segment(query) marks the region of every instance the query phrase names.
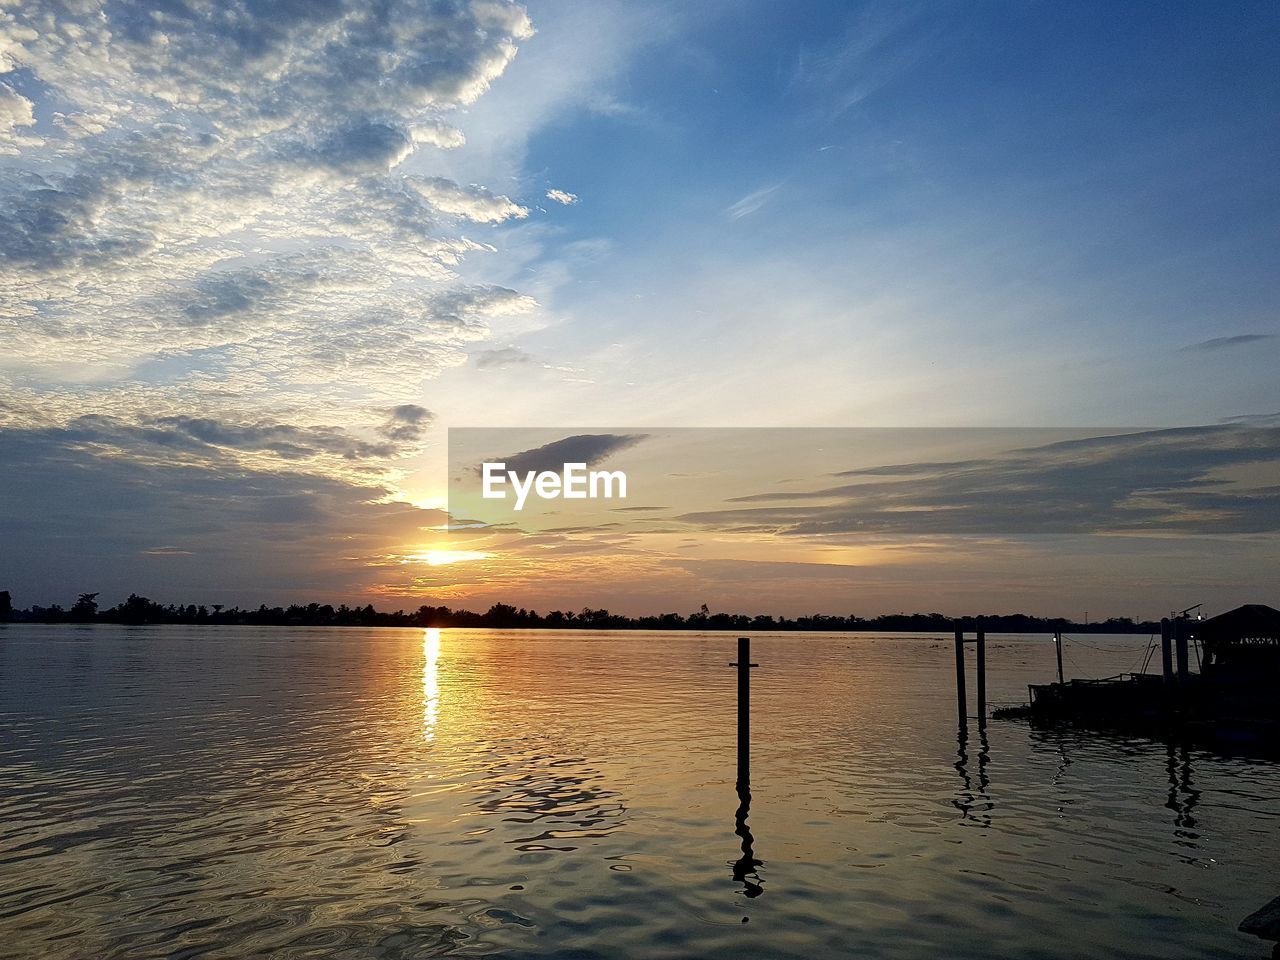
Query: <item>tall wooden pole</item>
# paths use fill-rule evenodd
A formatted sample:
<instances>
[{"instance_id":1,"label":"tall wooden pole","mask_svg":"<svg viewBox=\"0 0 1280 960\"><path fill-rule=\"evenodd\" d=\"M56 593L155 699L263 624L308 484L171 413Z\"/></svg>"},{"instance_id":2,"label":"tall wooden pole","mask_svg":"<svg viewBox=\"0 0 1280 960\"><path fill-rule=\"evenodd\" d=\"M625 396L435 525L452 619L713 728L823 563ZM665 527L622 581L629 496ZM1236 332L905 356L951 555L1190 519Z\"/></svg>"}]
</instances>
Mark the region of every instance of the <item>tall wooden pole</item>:
<instances>
[{"instance_id":1,"label":"tall wooden pole","mask_svg":"<svg viewBox=\"0 0 1280 960\"><path fill-rule=\"evenodd\" d=\"M956 628L954 634L958 714L961 724L967 720L967 707L965 673L964 652L964 634L960 628Z\"/></svg>"},{"instance_id":2,"label":"tall wooden pole","mask_svg":"<svg viewBox=\"0 0 1280 960\"><path fill-rule=\"evenodd\" d=\"M1188 623L1185 618L1179 617L1173 621L1172 627L1174 635L1176 660L1176 673L1178 685L1186 686L1189 674Z\"/></svg>"},{"instance_id":3,"label":"tall wooden pole","mask_svg":"<svg viewBox=\"0 0 1280 960\"><path fill-rule=\"evenodd\" d=\"M738 640L737 681L738 695L737 736L737 781L739 788L746 789L750 782L750 670L753 665L750 660L750 639L741 636Z\"/></svg>"},{"instance_id":4,"label":"tall wooden pole","mask_svg":"<svg viewBox=\"0 0 1280 960\"><path fill-rule=\"evenodd\" d=\"M1162 668L1164 688L1168 689L1172 687L1174 679L1172 640L1172 624L1168 618L1162 618L1161 623Z\"/></svg>"},{"instance_id":5,"label":"tall wooden pole","mask_svg":"<svg viewBox=\"0 0 1280 960\"><path fill-rule=\"evenodd\" d=\"M1055 632L1054 636L1057 664L1057 673L1059 685L1064 683L1064 678L1062 654L1062 637L1061 632Z\"/></svg>"},{"instance_id":6,"label":"tall wooden pole","mask_svg":"<svg viewBox=\"0 0 1280 960\"><path fill-rule=\"evenodd\" d=\"M985 726L986 716L986 681L985 658L985 630L979 629L976 633L976 646L977 660L976 667L978 714L979 727Z\"/></svg>"}]
</instances>

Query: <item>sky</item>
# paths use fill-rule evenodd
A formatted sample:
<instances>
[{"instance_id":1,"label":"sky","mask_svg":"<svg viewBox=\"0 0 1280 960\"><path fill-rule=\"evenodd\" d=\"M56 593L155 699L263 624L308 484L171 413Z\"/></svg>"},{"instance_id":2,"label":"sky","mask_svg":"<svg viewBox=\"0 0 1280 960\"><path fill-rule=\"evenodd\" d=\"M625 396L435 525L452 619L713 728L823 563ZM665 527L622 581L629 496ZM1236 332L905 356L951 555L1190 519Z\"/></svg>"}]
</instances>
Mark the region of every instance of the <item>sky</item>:
<instances>
[{"instance_id":1,"label":"sky","mask_svg":"<svg viewBox=\"0 0 1280 960\"><path fill-rule=\"evenodd\" d=\"M698 607L773 613L1022 610L1051 614L1157 615L1192 602L1264 602L1275 559L1280 275L1280 77L1275 4L1125 4L474 2L64 2L0 0L0 585L18 604L71 602L78 592L221 604L301 601L603 607L638 613ZM925 471L942 478L889 528L822 527L777 511L742 527L735 484L666 497L668 533L619 516L450 530L449 432L477 427L545 429L537 443L514 433L508 455L571 435L666 436L683 428L770 427L738 478L805 480L810 495L832 489L832 475L908 463L806 455L811 428L1070 428L1139 439L1088 448L1111 515L1087 496L1089 522L1046 531L1038 518L1058 500L1028 499L959 531L935 523L976 482L969 468ZM643 476L684 474L669 445L639 440L626 450ZM1054 451L1037 455L1036 485L1070 490ZM1113 512L1154 496L1164 505L1133 532ZM958 443L933 464L1009 456L1027 444L973 454ZM980 474L986 504L1018 485L999 470ZM827 503L843 521L868 517L862 498ZM802 478L775 476L779 463L806 464Z\"/></svg>"}]
</instances>

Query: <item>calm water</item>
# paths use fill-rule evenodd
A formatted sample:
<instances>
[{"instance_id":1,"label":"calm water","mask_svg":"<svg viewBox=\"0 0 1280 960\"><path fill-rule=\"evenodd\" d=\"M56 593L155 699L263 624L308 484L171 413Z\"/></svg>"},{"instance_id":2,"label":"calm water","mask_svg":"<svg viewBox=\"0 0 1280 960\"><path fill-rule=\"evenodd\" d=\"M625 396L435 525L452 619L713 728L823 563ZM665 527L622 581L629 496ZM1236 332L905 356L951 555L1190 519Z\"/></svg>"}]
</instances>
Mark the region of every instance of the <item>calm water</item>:
<instances>
[{"instance_id":1,"label":"calm water","mask_svg":"<svg viewBox=\"0 0 1280 960\"><path fill-rule=\"evenodd\" d=\"M949 640L860 634L754 637L752 801L745 830L736 825L734 639L731 635L302 629L6 626L0 630L0 956L60 958L741 957L1045 958L1056 957L1267 957L1266 944L1234 932L1240 919L1280 892L1280 767L1154 743L1035 732L1020 722L996 722L958 738ZM1053 644L1043 637L995 637L988 645L990 700L1025 700L1025 683L1052 678ZM1145 637L1092 638L1068 648L1068 673L1103 676L1135 666Z\"/></svg>"}]
</instances>

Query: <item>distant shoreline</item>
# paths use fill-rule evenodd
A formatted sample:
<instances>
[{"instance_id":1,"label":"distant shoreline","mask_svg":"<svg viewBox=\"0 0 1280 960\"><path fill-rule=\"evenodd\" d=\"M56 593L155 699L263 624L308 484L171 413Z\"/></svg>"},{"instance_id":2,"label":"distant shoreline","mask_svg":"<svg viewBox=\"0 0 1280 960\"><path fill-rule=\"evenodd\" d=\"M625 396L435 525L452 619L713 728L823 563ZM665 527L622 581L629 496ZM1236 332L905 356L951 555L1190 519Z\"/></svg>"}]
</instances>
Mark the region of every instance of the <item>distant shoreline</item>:
<instances>
[{"instance_id":1,"label":"distant shoreline","mask_svg":"<svg viewBox=\"0 0 1280 960\"><path fill-rule=\"evenodd\" d=\"M143 625L183 625L522 629L529 630L585 630L829 632L947 632L957 629L995 633L1046 633L1149 634L1159 631L1158 622L1115 618L1084 624L1061 618L1045 618L1020 613L950 617L938 613L890 614L869 618L817 614L794 618L710 612L707 607L688 615L673 613L635 617L589 608L576 612L555 610L547 614L497 603L483 613L424 604L413 611L382 612L370 606L315 604L250 609L226 608L220 605L162 605L135 594L119 605L99 612L95 594L83 594L69 610L59 606L13 609L6 593L0 592L0 622Z\"/></svg>"},{"instance_id":2,"label":"distant shoreline","mask_svg":"<svg viewBox=\"0 0 1280 960\"><path fill-rule=\"evenodd\" d=\"M344 624L317 624L295 623L273 624L231 623L156 623L134 624L104 621L89 622L12 620L0 622L0 640L8 627L60 627L118 627L122 628L179 626L221 628L319 629L324 630L360 629L373 630L501 630L513 633L588 633L689 634L702 635L717 633L732 636L767 633L778 634L823 634L828 635L851 634L895 634L903 638L940 640L948 639L952 629L940 630L922 630L874 628L847 629L787 628L769 628L737 630L718 628L682 628L662 629L647 627L506 627L440 626L435 627ZM1078 629L1062 629L1063 635L1086 634L1093 636L1134 636L1148 632L1135 629L1125 630L1103 630L1090 625L1087 629L1078 624ZM984 629L988 637L1051 634L1056 631L1030 629L1021 631ZM938 633L946 633L948 637L938 637Z\"/></svg>"}]
</instances>

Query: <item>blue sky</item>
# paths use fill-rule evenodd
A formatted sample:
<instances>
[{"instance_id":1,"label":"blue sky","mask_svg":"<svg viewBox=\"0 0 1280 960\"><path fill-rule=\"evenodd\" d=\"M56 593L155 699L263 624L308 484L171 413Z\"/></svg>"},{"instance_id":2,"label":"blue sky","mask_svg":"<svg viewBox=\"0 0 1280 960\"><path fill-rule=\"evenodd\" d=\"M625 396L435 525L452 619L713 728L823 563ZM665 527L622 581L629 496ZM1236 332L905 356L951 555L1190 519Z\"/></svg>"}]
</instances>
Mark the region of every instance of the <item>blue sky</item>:
<instances>
[{"instance_id":1,"label":"blue sky","mask_svg":"<svg viewBox=\"0 0 1280 960\"><path fill-rule=\"evenodd\" d=\"M900 377L891 404L846 391L844 405L819 405L822 422L896 421L894 403L919 423L953 377L987 379L991 400L965 411L966 422L1008 421L1004 408L1040 422L1170 423L1270 410L1278 397L1269 372L1280 353L1274 340L1194 350L1212 338L1275 335L1277 213L1275 11L1261 4L1237 7L1229 16L1200 5L1109 8L1037 4L995 6L806 5L804 17L777 5L757 4L708 14L644 45L608 85L613 111L566 110L530 137L527 164L581 195L578 206L557 214L544 257L555 261L566 244L608 241L608 251L578 265L554 302L575 320L547 337L548 350L577 357L616 341L635 345L641 364L657 337L680 345L655 356L652 367L733 379L730 368L756 366L778 337L795 337L812 353L792 357L791 372L859 378L885 361ZM727 399L712 406L721 418L735 413ZM1206 382L1185 391L1185 377L1204 374Z\"/></svg>"},{"instance_id":2,"label":"blue sky","mask_svg":"<svg viewBox=\"0 0 1280 960\"><path fill-rule=\"evenodd\" d=\"M37 1L0 7L0 383L0 452L8 451L0 531L36 560L0 576L43 600L110 567L121 588L272 598L369 598L392 557L447 555L439 542L448 427L925 426L1195 426L1279 412L1280 67L1275 4L669 3L476 0L312 3L90 0L77 8ZM606 603L607 575L561 573L561 594ZM241 555L269 541L286 552L260 569ZM444 568L419 581L444 597L460 590ZM531 554L509 544L511 568L528 570ZM653 547L638 578L671 559ZM183 522L183 504L199 502L201 522Z\"/></svg>"}]
</instances>

